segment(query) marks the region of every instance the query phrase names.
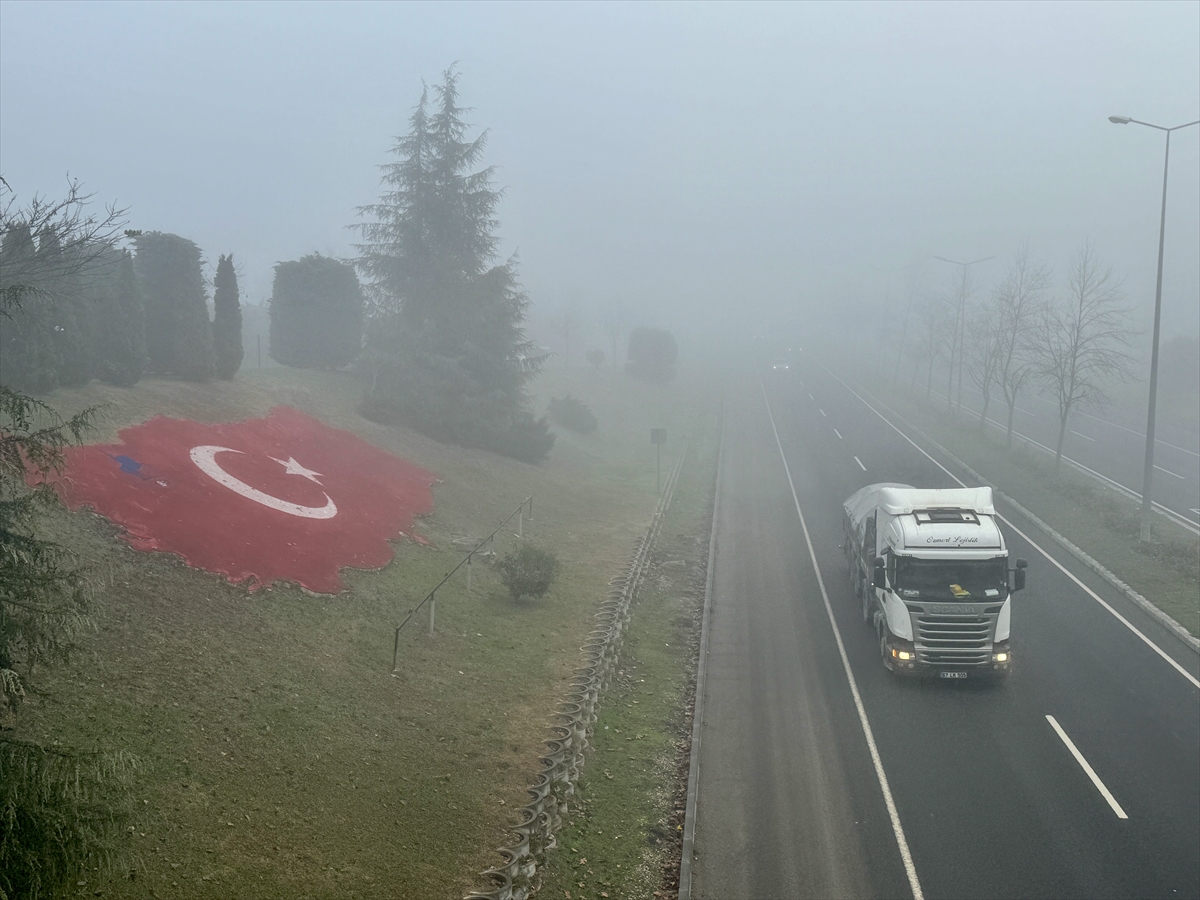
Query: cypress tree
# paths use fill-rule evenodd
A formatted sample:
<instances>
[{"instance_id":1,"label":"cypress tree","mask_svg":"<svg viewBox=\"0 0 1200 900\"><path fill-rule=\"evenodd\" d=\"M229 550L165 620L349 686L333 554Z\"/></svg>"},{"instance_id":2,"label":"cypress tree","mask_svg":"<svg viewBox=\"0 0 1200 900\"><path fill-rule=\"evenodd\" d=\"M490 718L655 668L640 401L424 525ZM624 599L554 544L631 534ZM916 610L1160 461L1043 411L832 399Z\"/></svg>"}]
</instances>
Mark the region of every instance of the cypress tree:
<instances>
[{"instance_id":1,"label":"cypress tree","mask_svg":"<svg viewBox=\"0 0 1200 900\"><path fill-rule=\"evenodd\" d=\"M53 313L48 293L30 277L36 270L37 251L31 231L25 221L7 223L0 245L0 272L3 276L5 309L0 319L0 382L15 389L36 394L48 393L58 387L58 360L53 334Z\"/></svg>"},{"instance_id":2,"label":"cypress tree","mask_svg":"<svg viewBox=\"0 0 1200 900\"><path fill-rule=\"evenodd\" d=\"M458 73L445 71L432 112L426 90L410 118L410 131L392 149L397 160L384 166L384 192L379 203L359 210L369 221L361 223L360 266L369 281L374 313L367 341L372 382L364 404L365 413L382 421L405 421L440 439L493 450L533 461L544 457L554 442L545 419L535 419L529 412L524 387L537 368L521 364L531 348L522 328L530 301L518 282L515 257L497 264L496 208L503 193L493 187L494 167L473 171L486 147L487 131L468 141L464 110L458 103Z\"/></svg>"},{"instance_id":3,"label":"cypress tree","mask_svg":"<svg viewBox=\"0 0 1200 900\"><path fill-rule=\"evenodd\" d=\"M132 386L141 378L146 366L146 347L142 305L139 296L132 255L127 251L111 251L101 262L99 275L94 282L93 297L96 376L107 383L124 387Z\"/></svg>"},{"instance_id":4,"label":"cypress tree","mask_svg":"<svg viewBox=\"0 0 1200 900\"><path fill-rule=\"evenodd\" d=\"M222 379L232 379L243 361L242 319L237 278L231 255L220 255L214 283L213 349L216 375Z\"/></svg>"},{"instance_id":5,"label":"cypress tree","mask_svg":"<svg viewBox=\"0 0 1200 900\"><path fill-rule=\"evenodd\" d=\"M337 260L314 253L295 261L276 264L272 296L269 307L270 323L269 341L271 357L282 364L302 368L336 368L347 364L358 356L362 349L363 295L354 268Z\"/></svg>"},{"instance_id":6,"label":"cypress tree","mask_svg":"<svg viewBox=\"0 0 1200 900\"><path fill-rule=\"evenodd\" d=\"M204 381L214 377L213 330L207 314L207 301L199 248L191 241L174 234L159 232L144 232L136 237L135 270L144 305L146 340L150 371L162 374L171 374L195 381Z\"/></svg>"},{"instance_id":7,"label":"cypress tree","mask_svg":"<svg viewBox=\"0 0 1200 900\"><path fill-rule=\"evenodd\" d=\"M43 288L45 301L48 305L48 315L58 383L63 386L80 386L86 384L93 376L94 362L91 346L91 327L93 323L89 308L82 298L83 282L91 266L81 266L74 263L64 249L56 229L47 224L39 233L36 263L38 270L43 273ZM79 253L78 248L73 248L73 253Z\"/></svg>"}]
</instances>

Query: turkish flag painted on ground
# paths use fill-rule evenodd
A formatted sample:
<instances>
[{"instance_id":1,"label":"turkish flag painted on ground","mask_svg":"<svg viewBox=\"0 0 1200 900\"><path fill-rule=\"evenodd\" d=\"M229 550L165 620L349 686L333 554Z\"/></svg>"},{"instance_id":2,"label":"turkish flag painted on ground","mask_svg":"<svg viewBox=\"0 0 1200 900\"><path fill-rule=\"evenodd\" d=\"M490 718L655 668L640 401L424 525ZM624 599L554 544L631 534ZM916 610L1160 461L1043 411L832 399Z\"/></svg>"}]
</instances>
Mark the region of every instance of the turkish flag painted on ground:
<instances>
[{"instance_id":1,"label":"turkish flag painted on ground","mask_svg":"<svg viewBox=\"0 0 1200 900\"><path fill-rule=\"evenodd\" d=\"M343 567L380 568L394 557L389 541L410 530L415 516L433 511L433 474L346 431L335 429L290 407L276 407L267 417L234 423L208 424L159 416L119 432L121 443L69 449L65 472L54 484L70 509L88 506L125 528L125 539L136 548L177 553L193 566L225 575L233 582L247 582L252 591L278 580L293 581L314 592L336 593L344 587L338 571Z\"/></svg>"}]
</instances>

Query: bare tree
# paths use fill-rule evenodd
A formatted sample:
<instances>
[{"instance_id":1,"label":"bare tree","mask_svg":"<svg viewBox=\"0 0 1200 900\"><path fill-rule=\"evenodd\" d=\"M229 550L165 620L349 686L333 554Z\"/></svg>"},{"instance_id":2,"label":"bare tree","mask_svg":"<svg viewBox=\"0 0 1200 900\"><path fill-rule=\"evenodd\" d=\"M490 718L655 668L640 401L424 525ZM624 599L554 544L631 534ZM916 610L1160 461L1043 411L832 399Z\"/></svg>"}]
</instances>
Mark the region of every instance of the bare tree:
<instances>
[{"instance_id":1,"label":"bare tree","mask_svg":"<svg viewBox=\"0 0 1200 900\"><path fill-rule=\"evenodd\" d=\"M981 431L985 427L993 390L996 385L1002 357L1002 340L1000 311L996 304L992 301L969 310L967 315L968 325L965 329L965 341L964 352L966 356L965 367L972 381L979 390L983 398L979 421Z\"/></svg>"},{"instance_id":2,"label":"bare tree","mask_svg":"<svg viewBox=\"0 0 1200 900\"><path fill-rule=\"evenodd\" d=\"M923 266L917 261L903 270L906 276L905 289L905 302L901 325L900 335L897 347L897 360L893 377L893 382L899 378L901 362L903 358L913 314L917 306L924 278Z\"/></svg>"},{"instance_id":3,"label":"bare tree","mask_svg":"<svg viewBox=\"0 0 1200 900\"><path fill-rule=\"evenodd\" d=\"M577 308L573 305L566 305L559 310L553 321L554 333L564 338L565 345L563 354L564 366L570 366L570 350L571 336L578 333L581 319Z\"/></svg>"},{"instance_id":4,"label":"bare tree","mask_svg":"<svg viewBox=\"0 0 1200 900\"><path fill-rule=\"evenodd\" d=\"M120 237L126 210L109 205L100 213L90 210L93 195L84 193L78 180L69 180L67 196L52 201L36 195L23 207L18 205L16 194L5 180L0 176L0 237L20 230L55 248L54 254L11 254L0 269L0 285L7 307L19 306L24 299L46 294L64 280L81 274L107 260L108 253Z\"/></svg>"},{"instance_id":5,"label":"bare tree","mask_svg":"<svg viewBox=\"0 0 1200 900\"><path fill-rule=\"evenodd\" d=\"M1034 372L1036 324L1044 306L1044 296L1052 282L1051 269L1044 263L1030 259L1029 247L1027 242L1014 255L1003 280L992 296L999 318L1000 358L996 381L1002 392L1008 409L1006 429L1006 445L1011 450L1015 405L1019 394Z\"/></svg>"},{"instance_id":6,"label":"bare tree","mask_svg":"<svg viewBox=\"0 0 1200 900\"><path fill-rule=\"evenodd\" d=\"M1071 413L1081 405L1099 406L1107 403L1106 382L1131 378L1133 358L1122 349L1129 345L1128 311L1125 307L1121 281L1114 279L1110 268L1101 272L1099 260L1090 242L1084 242L1071 262L1067 279L1067 295L1062 301L1046 307L1041 317L1036 374L1057 399L1060 427L1055 453L1055 468L1060 466L1065 435Z\"/></svg>"},{"instance_id":7,"label":"bare tree","mask_svg":"<svg viewBox=\"0 0 1200 900\"><path fill-rule=\"evenodd\" d=\"M611 358L614 368L618 363L617 351L619 340L629 331L628 320L628 315L624 304L620 301L611 301L607 307L603 315L602 325L605 336L611 341Z\"/></svg>"},{"instance_id":8,"label":"bare tree","mask_svg":"<svg viewBox=\"0 0 1200 900\"><path fill-rule=\"evenodd\" d=\"M918 310L916 325L916 341L914 346L916 365L914 369L914 380L917 371L922 364L926 366L927 380L927 400L931 397L934 365L944 352L950 333L946 316L946 305L944 299L934 292L926 295Z\"/></svg>"}]
</instances>

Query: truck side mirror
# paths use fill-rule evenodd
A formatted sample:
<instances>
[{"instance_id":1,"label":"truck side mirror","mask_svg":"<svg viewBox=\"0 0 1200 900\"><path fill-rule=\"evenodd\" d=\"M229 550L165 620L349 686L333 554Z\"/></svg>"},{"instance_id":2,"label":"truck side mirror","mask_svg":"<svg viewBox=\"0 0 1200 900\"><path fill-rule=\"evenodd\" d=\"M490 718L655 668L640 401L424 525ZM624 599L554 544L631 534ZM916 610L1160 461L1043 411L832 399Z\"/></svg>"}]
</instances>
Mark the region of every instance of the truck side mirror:
<instances>
[{"instance_id":1,"label":"truck side mirror","mask_svg":"<svg viewBox=\"0 0 1200 900\"><path fill-rule=\"evenodd\" d=\"M883 557L877 557L874 562L873 575L873 587L880 589L887 590L886 573L886 563Z\"/></svg>"},{"instance_id":2,"label":"truck side mirror","mask_svg":"<svg viewBox=\"0 0 1200 900\"><path fill-rule=\"evenodd\" d=\"M1024 589L1026 585L1026 571L1028 564L1025 559L1019 558L1016 561L1013 582L1013 591L1016 592Z\"/></svg>"}]
</instances>

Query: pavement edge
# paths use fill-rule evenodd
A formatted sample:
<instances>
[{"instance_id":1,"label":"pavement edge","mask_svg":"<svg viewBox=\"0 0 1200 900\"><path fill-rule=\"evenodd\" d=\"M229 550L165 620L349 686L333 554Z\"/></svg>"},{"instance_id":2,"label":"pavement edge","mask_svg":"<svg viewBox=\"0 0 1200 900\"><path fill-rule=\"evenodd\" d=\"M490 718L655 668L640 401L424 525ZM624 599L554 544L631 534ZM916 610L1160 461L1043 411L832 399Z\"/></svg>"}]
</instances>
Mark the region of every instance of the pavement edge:
<instances>
[{"instance_id":1,"label":"pavement edge","mask_svg":"<svg viewBox=\"0 0 1200 900\"><path fill-rule=\"evenodd\" d=\"M699 754L703 721L704 694L713 579L724 464L725 416L722 402L720 428L720 439L709 546L700 642L697 667L691 741L689 751L690 759L680 863L678 900L691 900L691 888L699 772Z\"/></svg>"}]
</instances>

